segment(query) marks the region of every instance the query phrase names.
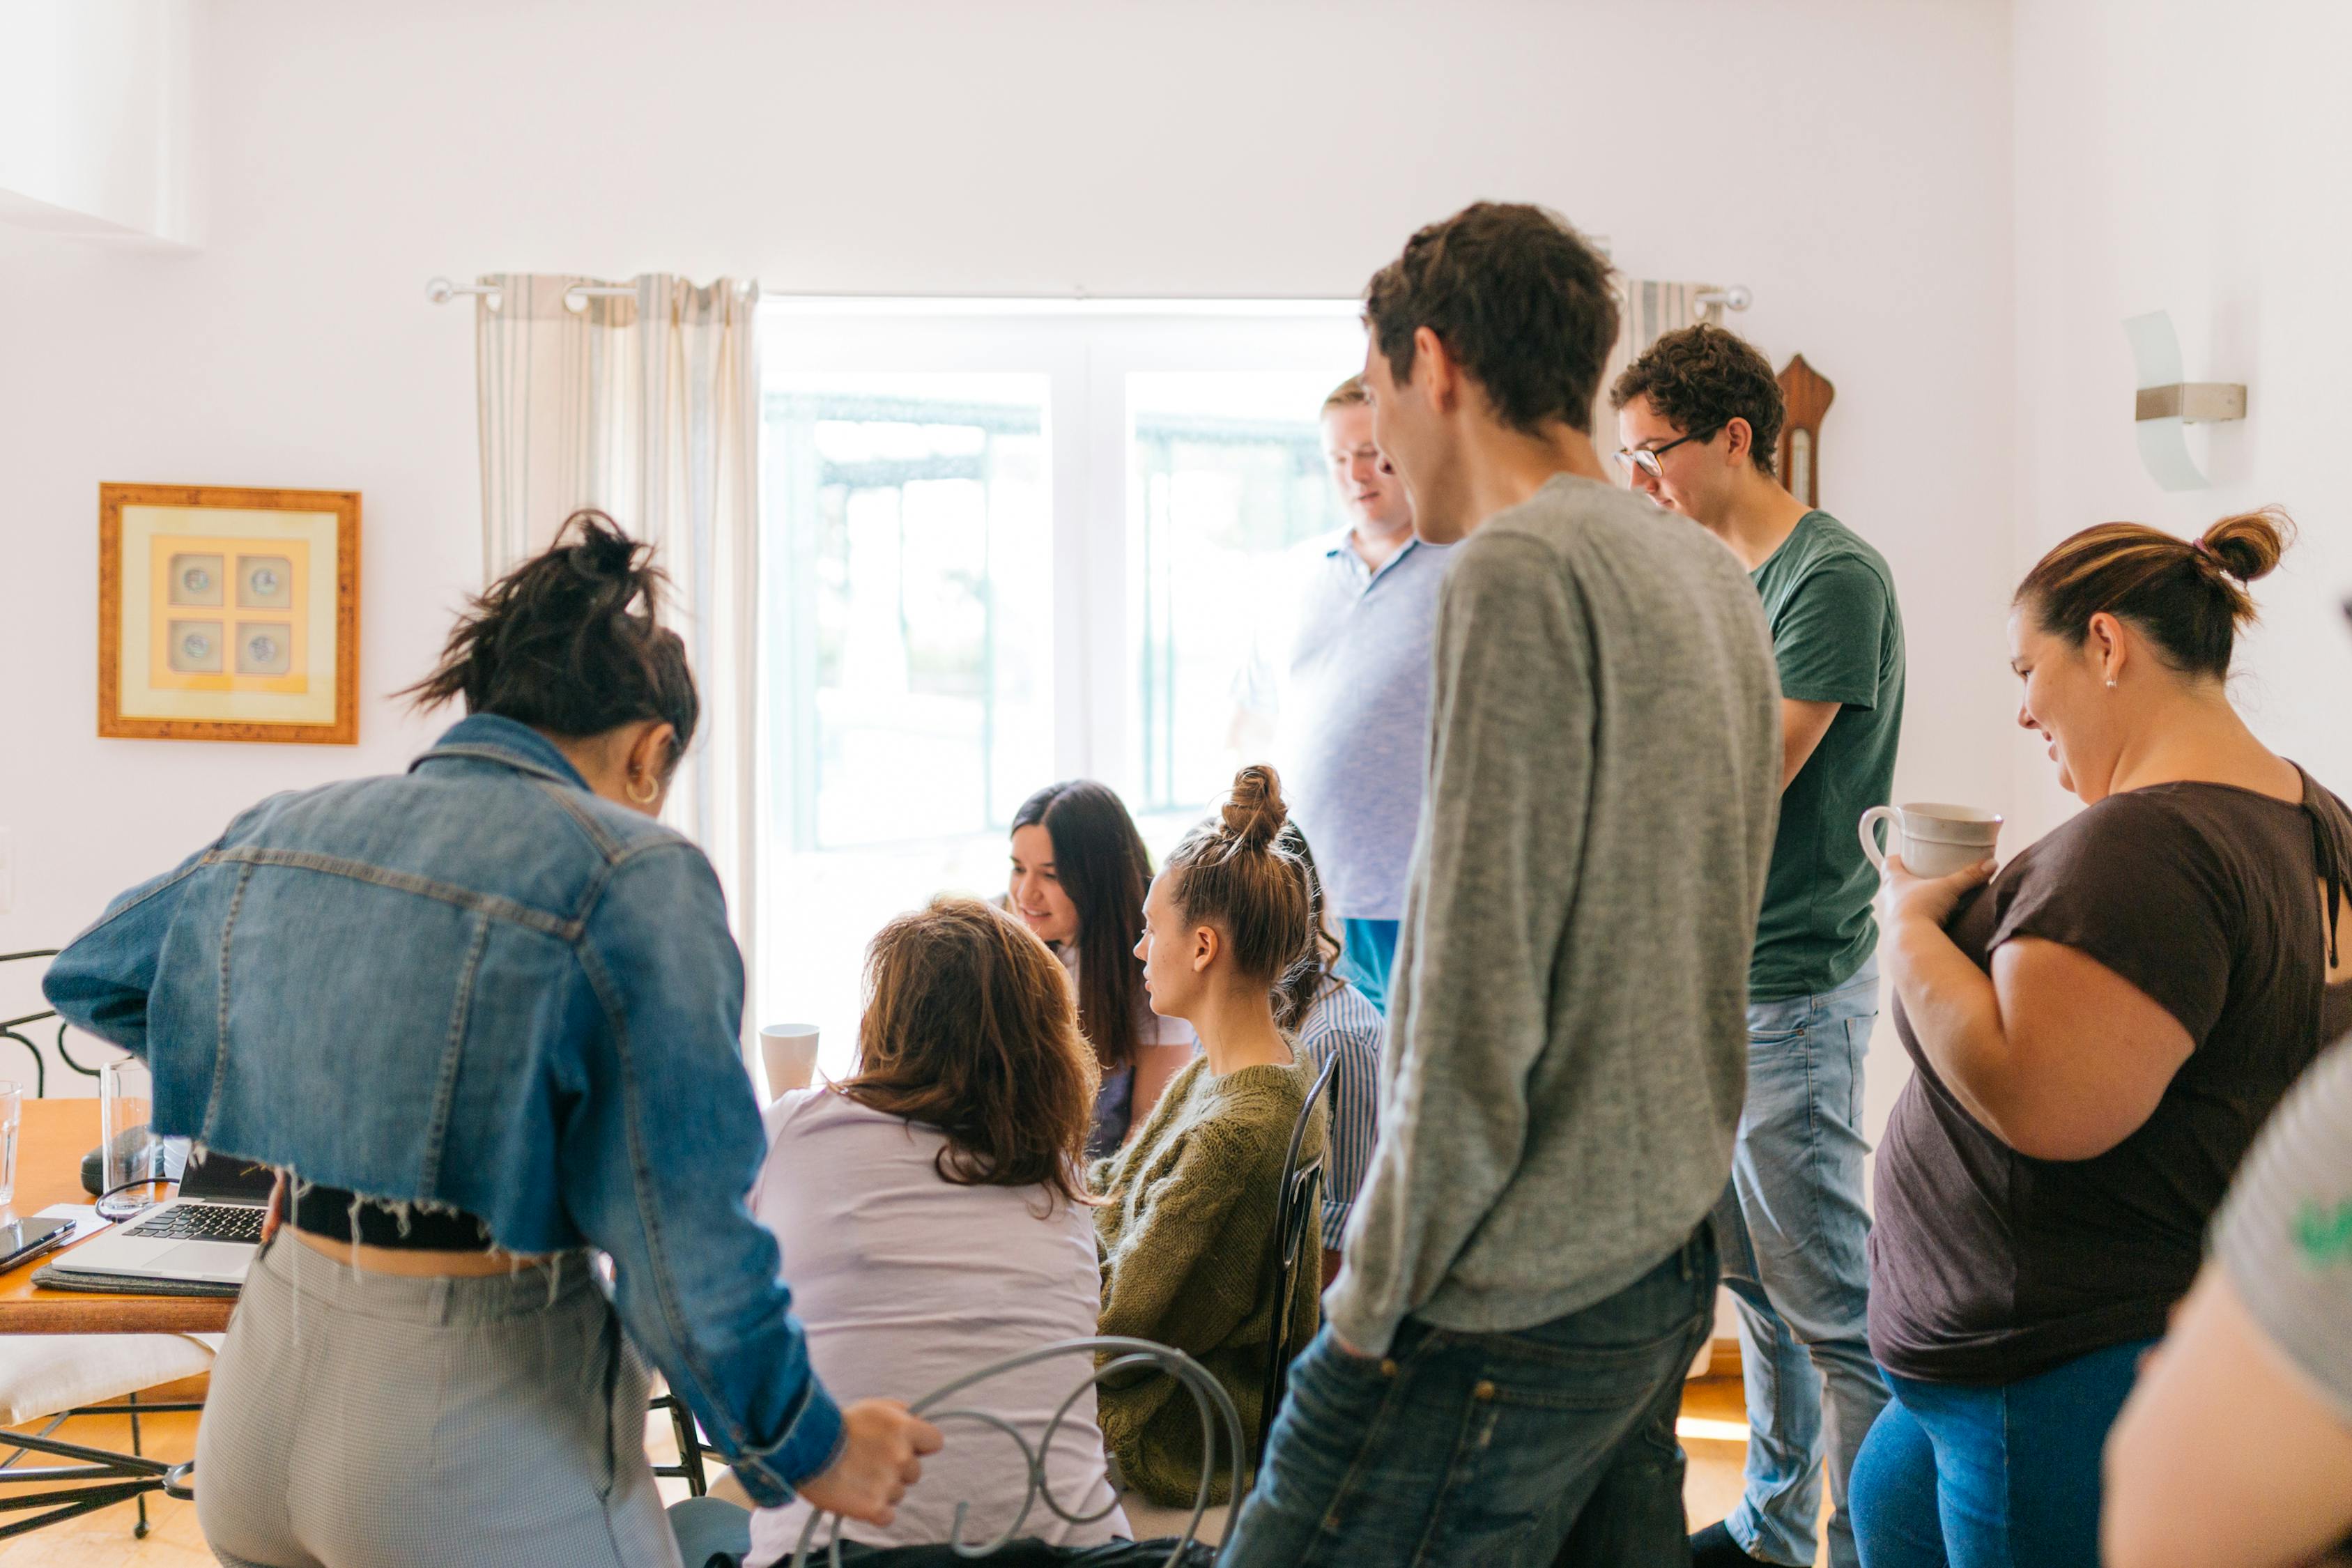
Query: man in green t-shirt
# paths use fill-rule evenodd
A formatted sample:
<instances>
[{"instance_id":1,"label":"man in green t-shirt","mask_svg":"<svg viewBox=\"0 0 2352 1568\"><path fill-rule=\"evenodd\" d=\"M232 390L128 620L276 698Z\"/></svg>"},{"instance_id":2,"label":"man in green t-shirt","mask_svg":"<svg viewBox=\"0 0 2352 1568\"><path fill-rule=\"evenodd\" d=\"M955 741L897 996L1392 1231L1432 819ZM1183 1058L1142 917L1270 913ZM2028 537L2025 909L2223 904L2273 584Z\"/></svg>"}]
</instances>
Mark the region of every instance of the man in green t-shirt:
<instances>
[{"instance_id":1,"label":"man in green t-shirt","mask_svg":"<svg viewBox=\"0 0 2352 1568\"><path fill-rule=\"evenodd\" d=\"M1850 1568L1858 1562L1846 1507L1846 1481L1856 1452L1887 1394L1866 1341L1868 1215L1864 1206L1864 1061L1878 1005L1872 900L1877 879L1855 832L1862 813L1889 800L1904 698L1905 639L1890 572L1878 552L1836 520L1790 496L1773 474L1784 401L1767 360L1737 334L1706 324L1662 336L1614 384L1622 463L1636 489L1715 533L1750 570L1770 626L1782 694L1783 767L1780 820L1749 974L1748 1091L1738 1130L1732 1183L1717 1215L1725 1278L1738 1301L1749 1434L1744 1499L1728 1519L1692 1538L1696 1568L1813 1563L1822 1462L1836 1509L1830 1526L1832 1564Z\"/></svg>"}]
</instances>

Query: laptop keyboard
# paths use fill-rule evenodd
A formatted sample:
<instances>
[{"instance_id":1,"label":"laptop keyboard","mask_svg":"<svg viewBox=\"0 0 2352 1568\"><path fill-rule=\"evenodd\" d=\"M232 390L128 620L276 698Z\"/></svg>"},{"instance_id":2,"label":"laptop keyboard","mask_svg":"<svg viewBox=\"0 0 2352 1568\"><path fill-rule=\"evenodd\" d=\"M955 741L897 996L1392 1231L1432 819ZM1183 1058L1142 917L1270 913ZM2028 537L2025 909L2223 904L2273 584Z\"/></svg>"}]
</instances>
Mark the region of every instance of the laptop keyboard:
<instances>
[{"instance_id":1,"label":"laptop keyboard","mask_svg":"<svg viewBox=\"0 0 2352 1568\"><path fill-rule=\"evenodd\" d=\"M263 1208L201 1204L181 1204L131 1226L124 1235L148 1239L185 1239L259 1244L265 1212Z\"/></svg>"}]
</instances>

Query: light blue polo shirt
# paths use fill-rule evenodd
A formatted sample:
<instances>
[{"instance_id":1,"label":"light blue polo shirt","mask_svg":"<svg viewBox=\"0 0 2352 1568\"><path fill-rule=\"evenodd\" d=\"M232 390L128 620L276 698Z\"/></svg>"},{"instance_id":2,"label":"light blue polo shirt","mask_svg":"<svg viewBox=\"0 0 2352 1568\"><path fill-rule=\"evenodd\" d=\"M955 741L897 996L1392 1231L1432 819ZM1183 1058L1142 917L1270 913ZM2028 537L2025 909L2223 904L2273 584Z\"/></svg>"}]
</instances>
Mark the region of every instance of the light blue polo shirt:
<instances>
[{"instance_id":1,"label":"light blue polo shirt","mask_svg":"<svg viewBox=\"0 0 2352 1568\"><path fill-rule=\"evenodd\" d=\"M1344 531L1301 546L1287 655L1278 687L1276 763L1293 814L1313 849L1331 914L1339 919L1399 920L1423 795L1432 674L1432 645L1438 595L1452 548L1411 540L1375 574L1365 565Z\"/></svg>"}]
</instances>

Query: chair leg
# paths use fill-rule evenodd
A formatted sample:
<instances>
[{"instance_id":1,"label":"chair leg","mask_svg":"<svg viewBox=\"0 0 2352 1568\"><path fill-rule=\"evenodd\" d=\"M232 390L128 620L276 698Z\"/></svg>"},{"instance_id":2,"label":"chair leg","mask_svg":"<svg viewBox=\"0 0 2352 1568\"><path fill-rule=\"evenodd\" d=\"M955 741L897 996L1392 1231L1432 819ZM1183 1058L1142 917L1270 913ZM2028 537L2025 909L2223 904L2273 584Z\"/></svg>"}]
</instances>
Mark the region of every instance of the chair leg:
<instances>
[{"instance_id":1,"label":"chair leg","mask_svg":"<svg viewBox=\"0 0 2352 1568\"><path fill-rule=\"evenodd\" d=\"M670 1411L680 1456L681 1467L685 1471L690 1496L698 1498L707 1495L702 1450L693 1416L682 1400L673 1394L669 1400Z\"/></svg>"},{"instance_id":2,"label":"chair leg","mask_svg":"<svg viewBox=\"0 0 2352 1568\"><path fill-rule=\"evenodd\" d=\"M131 1428L131 1452L134 1457L143 1457L137 1394L134 1390L128 1395L129 1417ZM143 1492L136 1499L137 1519L133 1531L134 1539L143 1540L149 1534L151 1527L146 1506L146 1498Z\"/></svg>"}]
</instances>

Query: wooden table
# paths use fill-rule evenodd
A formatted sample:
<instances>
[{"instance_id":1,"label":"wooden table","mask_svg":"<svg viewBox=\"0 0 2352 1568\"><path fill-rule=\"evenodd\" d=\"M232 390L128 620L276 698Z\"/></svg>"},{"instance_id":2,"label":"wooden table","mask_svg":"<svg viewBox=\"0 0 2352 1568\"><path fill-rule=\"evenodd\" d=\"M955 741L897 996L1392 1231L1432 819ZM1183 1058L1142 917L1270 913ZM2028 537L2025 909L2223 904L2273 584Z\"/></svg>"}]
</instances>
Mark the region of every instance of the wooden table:
<instances>
[{"instance_id":1,"label":"wooden table","mask_svg":"<svg viewBox=\"0 0 2352 1568\"><path fill-rule=\"evenodd\" d=\"M0 1275L0 1333L216 1333L226 1331L235 1299L165 1295L114 1295L40 1289L32 1284L34 1271L63 1255L55 1250ZM14 1211L26 1216L53 1204L91 1202L80 1181L81 1158L100 1142L99 1101L91 1098L23 1101Z\"/></svg>"}]
</instances>

